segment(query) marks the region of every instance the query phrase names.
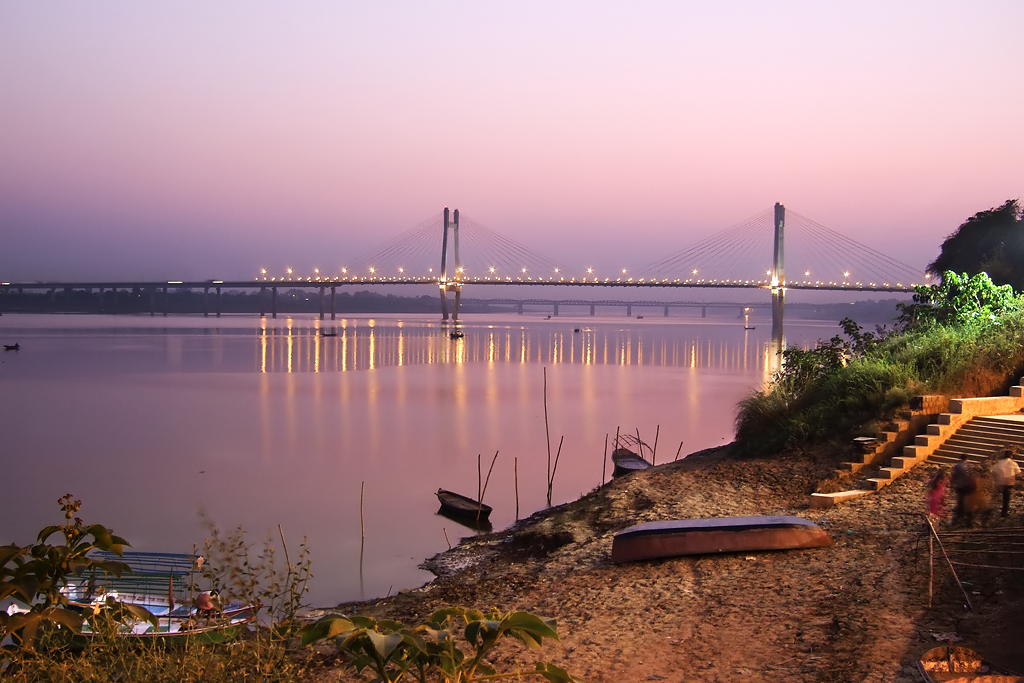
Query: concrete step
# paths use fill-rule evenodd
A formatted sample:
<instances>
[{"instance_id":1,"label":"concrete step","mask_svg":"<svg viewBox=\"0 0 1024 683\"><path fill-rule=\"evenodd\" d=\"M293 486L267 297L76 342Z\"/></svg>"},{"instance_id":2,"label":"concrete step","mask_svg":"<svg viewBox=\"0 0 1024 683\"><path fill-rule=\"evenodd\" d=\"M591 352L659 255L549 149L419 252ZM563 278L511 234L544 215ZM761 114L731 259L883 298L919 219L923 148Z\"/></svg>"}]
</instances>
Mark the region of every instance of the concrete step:
<instances>
[{"instance_id":1,"label":"concrete step","mask_svg":"<svg viewBox=\"0 0 1024 683\"><path fill-rule=\"evenodd\" d=\"M871 486L873 491L877 491L892 483L892 480L879 478L868 478L867 481L868 485Z\"/></svg>"},{"instance_id":2,"label":"concrete step","mask_svg":"<svg viewBox=\"0 0 1024 683\"><path fill-rule=\"evenodd\" d=\"M1018 443L1024 442L1024 430L1009 430L994 426L990 427L987 423L978 424L980 423L969 422L956 432L957 436L961 435L995 441L998 440L1006 440Z\"/></svg>"},{"instance_id":3,"label":"concrete step","mask_svg":"<svg viewBox=\"0 0 1024 683\"><path fill-rule=\"evenodd\" d=\"M936 453L929 456L928 461L933 463L940 464L952 465L959 461L959 457L954 455Z\"/></svg>"},{"instance_id":4,"label":"concrete step","mask_svg":"<svg viewBox=\"0 0 1024 683\"><path fill-rule=\"evenodd\" d=\"M966 453L981 456L988 456L1000 449L999 446L988 444L980 444L969 441L954 441L951 439L945 442L939 449L960 453Z\"/></svg>"},{"instance_id":5,"label":"concrete step","mask_svg":"<svg viewBox=\"0 0 1024 683\"><path fill-rule=\"evenodd\" d=\"M841 502L873 493L873 490L859 489L827 494L813 493L810 496L812 508L826 508L831 507Z\"/></svg>"},{"instance_id":6,"label":"concrete step","mask_svg":"<svg viewBox=\"0 0 1024 683\"><path fill-rule=\"evenodd\" d=\"M845 475L851 473L856 473L870 466L868 463L842 462L839 467L840 467L841 474Z\"/></svg>"},{"instance_id":7,"label":"concrete step","mask_svg":"<svg viewBox=\"0 0 1024 683\"><path fill-rule=\"evenodd\" d=\"M883 467L879 469L878 478L892 481L902 475L905 471L904 469L895 467Z\"/></svg>"}]
</instances>

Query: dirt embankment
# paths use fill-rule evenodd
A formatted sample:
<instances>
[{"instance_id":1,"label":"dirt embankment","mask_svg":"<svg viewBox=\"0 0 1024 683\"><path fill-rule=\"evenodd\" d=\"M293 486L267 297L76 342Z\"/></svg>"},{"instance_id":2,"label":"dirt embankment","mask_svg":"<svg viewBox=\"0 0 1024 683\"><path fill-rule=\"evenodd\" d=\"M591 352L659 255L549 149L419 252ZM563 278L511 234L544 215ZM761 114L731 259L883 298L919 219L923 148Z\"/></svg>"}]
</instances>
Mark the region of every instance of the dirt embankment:
<instances>
[{"instance_id":1,"label":"dirt embankment","mask_svg":"<svg viewBox=\"0 0 1024 683\"><path fill-rule=\"evenodd\" d=\"M829 457L796 454L774 459L734 458L725 447L616 480L576 502L539 513L505 531L474 538L426 562L439 578L424 587L375 602L339 606L338 611L397 619L411 625L443 605L524 609L557 618L562 639L533 654L509 645L500 648L506 666L543 659L554 662L587 681L917 681L913 663L921 653L937 644L934 634L955 632L996 662L1024 671L1024 652L1017 646L1024 631L1013 616L1024 603L1022 572L990 572L967 576L974 610L968 613L948 569L936 563L935 604L928 609L928 544L923 532L923 488L931 468L924 465L882 491L827 511L809 510L806 495L835 468ZM810 550L719 555L614 565L609 561L612 538L617 531L645 520L792 513L820 523L836 543L831 547ZM361 680L341 669L330 672L329 680ZM1020 507L1008 523L1020 526Z\"/></svg>"}]
</instances>

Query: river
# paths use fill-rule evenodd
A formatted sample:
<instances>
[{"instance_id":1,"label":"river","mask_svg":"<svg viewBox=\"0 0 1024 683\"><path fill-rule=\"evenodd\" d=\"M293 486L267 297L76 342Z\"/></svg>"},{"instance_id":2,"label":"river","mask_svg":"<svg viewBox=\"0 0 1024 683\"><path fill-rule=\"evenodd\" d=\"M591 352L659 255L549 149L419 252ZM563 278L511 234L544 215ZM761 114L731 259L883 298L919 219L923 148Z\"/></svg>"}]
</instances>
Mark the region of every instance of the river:
<instances>
[{"instance_id":1,"label":"river","mask_svg":"<svg viewBox=\"0 0 1024 683\"><path fill-rule=\"evenodd\" d=\"M599 485L605 475L605 444L620 428L656 445L659 461L731 441L736 403L768 377L773 361L770 320L751 320L752 331L734 317L563 317L547 319L542 315L477 315L461 322L465 337L452 340L436 316L388 315L321 322L311 315L271 320L253 317L50 315L0 315L0 341L22 347L0 355L0 461L5 473L0 505L0 543L29 543L40 527L62 521L55 500L69 491L84 502L80 515L89 523L103 523L144 551L188 552L206 536L203 516L223 529L242 525L257 544L281 525L293 554L302 537L308 538L315 576L308 601L319 606L379 596L417 586L432 578L418 564L473 531L437 514L439 486L476 496L479 455L484 478L494 453L499 452L485 494L496 529L515 521L517 480L519 518L545 507L548 449L544 420L545 371L552 460L562 442L553 485L553 504L568 502ZM837 332L834 321L787 321L787 342L804 345Z\"/></svg>"}]
</instances>

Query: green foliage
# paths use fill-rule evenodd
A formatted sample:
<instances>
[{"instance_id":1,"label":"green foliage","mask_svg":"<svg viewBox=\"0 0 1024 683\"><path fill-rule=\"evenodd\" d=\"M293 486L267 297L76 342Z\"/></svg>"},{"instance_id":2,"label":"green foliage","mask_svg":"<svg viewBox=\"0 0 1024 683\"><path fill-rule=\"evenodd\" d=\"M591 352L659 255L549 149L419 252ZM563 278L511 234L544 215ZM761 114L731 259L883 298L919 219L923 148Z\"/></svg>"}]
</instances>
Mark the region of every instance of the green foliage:
<instances>
[{"instance_id":1,"label":"green foliage","mask_svg":"<svg viewBox=\"0 0 1024 683\"><path fill-rule=\"evenodd\" d=\"M555 622L521 610L504 614L496 610L485 612L458 607L437 610L424 624L409 629L399 622L387 620L378 621L368 617L328 615L299 632L305 645L331 638L349 659L349 666L360 672L368 669L374 673L376 681L395 683L406 676L423 683L429 678L457 683L515 677L537 676L553 683L570 683L577 680L564 670L550 663L537 663L535 670L500 673L486 660L487 655L502 638L512 638L534 649L541 648L544 638L558 640ZM460 628L462 639L470 649L468 653L460 647L457 636Z\"/></svg>"},{"instance_id":2,"label":"green foliage","mask_svg":"<svg viewBox=\"0 0 1024 683\"><path fill-rule=\"evenodd\" d=\"M949 271L975 274L986 273L998 284L1009 284L1019 291L1024 290L1024 223L1021 219L1021 206L1017 200L1009 200L1001 206L980 212L971 217L943 242L940 254L927 268L930 273L943 274Z\"/></svg>"},{"instance_id":3,"label":"green foliage","mask_svg":"<svg viewBox=\"0 0 1024 683\"><path fill-rule=\"evenodd\" d=\"M984 324L997 322L1000 315L1021 306L1010 285L995 285L985 272L973 275L948 271L943 274L941 283L929 286L916 286L912 304L898 304L901 314L899 318L900 327L904 330L940 325L962 326L979 323Z\"/></svg>"},{"instance_id":4,"label":"green foliage","mask_svg":"<svg viewBox=\"0 0 1024 683\"><path fill-rule=\"evenodd\" d=\"M245 604L259 604L270 626L267 636L284 641L298 631L296 615L304 606L303 599L308 590L308 581L312 578L310 553L305 537L300 545L295 564L291 561L283 532L279 526L283 563L271 538L267 537L258 552L248 541L246 531L240 526L224 535L215 525L207 522L209 536L204 543L204 556L207 560L201 571L204 577L223 600Z\"/></svg>"},{"instance_id":5,"label":"green foliage","mask_svg":"<svg viewBox=\"0 0 1024 683\"><path fill-rule=\"evenodd\" d=\"M62 627L79 634L85 621L82 613L70 608L63 590L67 587L69 576L80 576L89 568L98 568L119 576L130 569L123 562L93 560L86 555L94 548L121 555L127 542L102 525L85 525L81 518L75 516L82 504L69 493L57 500L66 519L64 524L44 527L39 533L35 544L23 547L13 544L0 547L0 600L11 598L29 607L29 611L12 614L0 613L0 640L9 635L22 647L32 649L47 635ZM119 603L113 602L107 606L119 615L125 614ZM59 543L47 543L53 535L59 535ZM152 615L142 609L144 618L151 619Z\"/></svg>"}]
</instances>

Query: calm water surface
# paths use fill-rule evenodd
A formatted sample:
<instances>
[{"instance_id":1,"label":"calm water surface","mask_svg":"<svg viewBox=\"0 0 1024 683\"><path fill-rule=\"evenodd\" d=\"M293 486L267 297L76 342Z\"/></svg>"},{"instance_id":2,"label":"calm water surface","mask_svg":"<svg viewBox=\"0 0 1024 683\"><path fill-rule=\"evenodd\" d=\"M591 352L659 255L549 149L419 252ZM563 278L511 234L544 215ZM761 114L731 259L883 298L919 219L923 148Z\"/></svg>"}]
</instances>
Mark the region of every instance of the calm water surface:
<instances>
[{"instance_id":1,"label":"calm water surface","mask_svg":"<svg viewBox=\"0 0 1024 683\"><path fill-rule=\"evenodd\" d=\"M261 320L256 318L5 315L0 318L0 342L21 344L23 350L0 355L0 452L5 484L0 501L0 543L29 543L41 526L61 521L55 500L67 491L82 499L85 521L103 523L131 541L136 550L186 552L204 539L201 512L223 528L242 524L257 541L281 523L292 546L306 535L313 554L313 605L380 596L430 580L418 563L472 532L436 514L438 486L476 495L478 453L484 456L484 472L495 451L500 452L484 499L495 508L491 520L499 529L516 519L514 464L517 458L520 518L544 507L547 452L543 413L543 370L546 366L552 451L564 437L554 488L554 504L570 501L601 483L605 438L619 427L657 445L658 462L708 447L731 441L736 403L770 373L770 320L746 332L739 319L681 318L635 320L609 317L476 316L464 322L465 338L452 341L435 316L382 316L321 322L313 316ZM802 344L835 334L832 322L787 323L787 341ZM360 566L360 487L364 485L365 545Z\"/></svg>"}]
</instances>

